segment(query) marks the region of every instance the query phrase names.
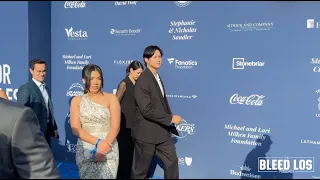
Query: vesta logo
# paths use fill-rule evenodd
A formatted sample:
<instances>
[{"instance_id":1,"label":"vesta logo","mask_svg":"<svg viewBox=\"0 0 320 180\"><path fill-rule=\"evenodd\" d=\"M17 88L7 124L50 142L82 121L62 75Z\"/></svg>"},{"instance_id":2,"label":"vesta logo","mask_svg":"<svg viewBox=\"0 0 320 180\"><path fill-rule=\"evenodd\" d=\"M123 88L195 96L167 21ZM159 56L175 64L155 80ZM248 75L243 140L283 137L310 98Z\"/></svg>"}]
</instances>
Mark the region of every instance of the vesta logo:
<instances>
[{"instance_id":1,"label":"vesta logo","mask_svg":"<svg viewBox=\"0 0 320 180\"><path fill-rule=\"evenodd\" d=\"M88 38L88 32L84 30L80 30L82 29L75 31L73 28L73 27L68 28L70 29L66 28L65 29L66 34L70 41L71 40L81 40L81 39L83 40Z\"/></svg>"}]
</instances>

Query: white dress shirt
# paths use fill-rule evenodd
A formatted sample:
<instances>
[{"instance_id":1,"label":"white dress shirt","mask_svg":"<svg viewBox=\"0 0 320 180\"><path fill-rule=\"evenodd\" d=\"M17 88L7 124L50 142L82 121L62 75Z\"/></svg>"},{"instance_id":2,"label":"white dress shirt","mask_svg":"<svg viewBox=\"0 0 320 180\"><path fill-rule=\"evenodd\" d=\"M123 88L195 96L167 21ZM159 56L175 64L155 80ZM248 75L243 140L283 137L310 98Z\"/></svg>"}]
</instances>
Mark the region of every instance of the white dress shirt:
<instances>
[{"instance_id":1,"label":"white dress shirt","mask_svg":"<svg viewBox=\"0 0 320 180\"><path fill-rule=\"evenodd\" d=\"M164 92L162 84L158 73L155 75L154 75L157 81L159 86L162 93L163 98L164 96Z\"/></svg>"},{"instance_id":2,"label":"white dress shirt","mask_svg":"<svg viewBox=\"0 0 320 180\"><path fill-rule=\"evenodd\" d=\"M155 77L157 81L163 96L164 98L164 92L162 84L158 73L155 75L153 76ZM173 126L175 125L172 123L172 119L170 125Z\"/></svg>"},{"instance_id":3,"label":"white dress shirt","mask_svg":"<svg viewBox=\"0 0 320 180\"><path fill-rule=\"evenodd\" d=\"M32 79L36 84L39 88L41 92L44 99L45 104L47 109L47 115L48 119L47 122L49 122L49 105L48 107L49 100L49 96L47 92L45 87L45 83L42 83L32 78Z\"/></svg>"}]
</instances>

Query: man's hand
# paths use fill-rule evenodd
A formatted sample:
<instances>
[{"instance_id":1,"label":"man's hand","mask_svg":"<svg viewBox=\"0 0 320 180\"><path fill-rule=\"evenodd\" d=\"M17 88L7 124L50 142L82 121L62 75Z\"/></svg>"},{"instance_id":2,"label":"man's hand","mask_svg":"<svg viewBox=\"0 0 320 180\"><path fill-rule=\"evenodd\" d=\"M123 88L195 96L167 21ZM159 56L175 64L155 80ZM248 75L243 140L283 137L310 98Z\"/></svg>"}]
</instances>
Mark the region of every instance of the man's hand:
<instances>
[{"instance_id":1,"label":"man's hand","mask_svg":"<svg viewBox=\"0 0 320 180\"><path fill-rule=\"evenodd\" d=\"M54 137L57 139L59 139L59 134L57 130L54 130Z\"/></svg>"},{"instance_id":2,"label":"man's hand","mask_svg":"<svg viewBox=\"0 0 320 180\"><path fill-rule=\"evenodd\" d=\"M172 123L176 124L177 125L181 123L182 121L182 117L178 115L173 115L172 119Z\"/></svg>"}]
</instances>

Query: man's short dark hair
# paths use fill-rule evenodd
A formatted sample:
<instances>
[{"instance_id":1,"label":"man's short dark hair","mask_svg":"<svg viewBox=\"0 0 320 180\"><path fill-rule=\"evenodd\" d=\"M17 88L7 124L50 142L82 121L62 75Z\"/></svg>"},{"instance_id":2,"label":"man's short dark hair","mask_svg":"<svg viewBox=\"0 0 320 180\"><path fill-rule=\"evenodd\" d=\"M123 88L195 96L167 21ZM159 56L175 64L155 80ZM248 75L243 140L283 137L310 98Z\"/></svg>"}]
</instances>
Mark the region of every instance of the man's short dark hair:
<instances>
[{"instance_id":1,"label":"man's short dark hair","mask_svg":"<svg viewBox=\"0 0 320 180\"><path fill-rule=\"evenodd\" d=\"M43 59L39 58L34 58L36 59L32 59L29 63L29 65L30 69L34 70L35 64L46 64L46 63Z\"/></svg>"},{"instance_id":2,"label":"man's short dark hair","mask_svg":"<svg viewBox=\"0 0 320 180\"><path fill-rule=\"evenodd\" d=\"M155 51L158 50L160 51L161 56L163 56L163 52L160 48L160 47L152 45L151 45L147 47L146 47L144 51L143 58L143 59L145 58L149 59L150 58L154 55ZM145 64L146 66L146 61Z\"/></svg>"}]
</instances>

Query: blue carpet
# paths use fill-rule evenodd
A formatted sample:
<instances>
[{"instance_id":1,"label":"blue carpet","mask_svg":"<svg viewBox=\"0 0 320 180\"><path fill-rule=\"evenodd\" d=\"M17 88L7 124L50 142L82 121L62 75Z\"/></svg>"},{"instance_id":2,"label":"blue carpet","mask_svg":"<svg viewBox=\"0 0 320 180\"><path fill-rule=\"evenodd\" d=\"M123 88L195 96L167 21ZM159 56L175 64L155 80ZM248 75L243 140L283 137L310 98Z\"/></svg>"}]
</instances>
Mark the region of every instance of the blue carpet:
<instances>
[{"instance_id":1,"label":"blue carpet","mask_svg":"<svg viewBox=\"0 0 320 180\"><path fill-rule=\"evenodd\" d=\"M72 162L64 162L58 161L57 164L58 170L59 168L60 174L62 179L78 179L80 178L78 173L78 169L76 164Z\"/></svg>"},{"instance_id":2,"label":"blue carpet","mask_svg":"<svg viewBox=\"0 0 320 180\"><path fill-rule=\"evenodd\" d=\"M57 161L57 166L60 172L61 178L64 179L80 179L78 171L78 168L76 164L72 162L64 161L65 162ZM164 179L163 177L159 176L153 176L153 177L149 179Z\"/></svg>"}]
</instances>

